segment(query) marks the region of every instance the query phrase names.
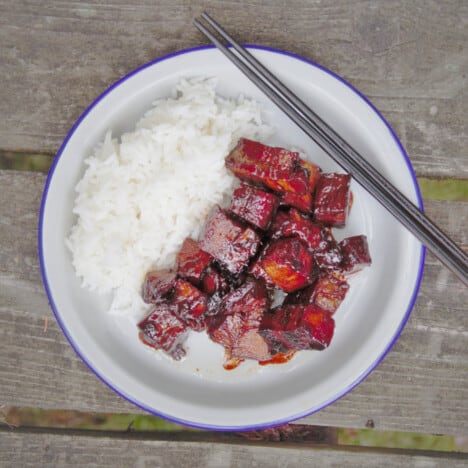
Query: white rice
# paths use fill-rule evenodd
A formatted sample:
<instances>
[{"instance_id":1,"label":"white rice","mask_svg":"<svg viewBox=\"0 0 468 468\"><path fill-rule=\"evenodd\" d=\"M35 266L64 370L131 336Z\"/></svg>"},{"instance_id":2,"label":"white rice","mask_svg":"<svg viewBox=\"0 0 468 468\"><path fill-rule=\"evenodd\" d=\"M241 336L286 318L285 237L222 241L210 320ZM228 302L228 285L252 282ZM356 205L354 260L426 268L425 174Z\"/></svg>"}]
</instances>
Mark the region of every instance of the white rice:
<instances>
[{"instance_id":1,"label":"white rice","mask_svg":"<svg viewBox=\"0 0 468 468\"><path fill-rule=\"evenodd\" d=\"M77 195L73 211L78 217L66 242L72 254L74 267L84 287L103 293L112 293L113 298L110 313L127 313L137 317L146 309L140 298L140 288L145 274L150 268L173 268L178 250L186 237L198 238L210 210L231 192L235 178L224 167L224 158L241 136L263 140L271 133L271 129L262 123L259 104L241 97L236 100L222 98L216 94L216 80L200 78L181 81L174 90L173 97L156 101L153 108L138 122L134 131L122 135L120 141L112 138L110 131L86 161L87 168L83 177L76 187Z\"/></svg>"}]
</instances>

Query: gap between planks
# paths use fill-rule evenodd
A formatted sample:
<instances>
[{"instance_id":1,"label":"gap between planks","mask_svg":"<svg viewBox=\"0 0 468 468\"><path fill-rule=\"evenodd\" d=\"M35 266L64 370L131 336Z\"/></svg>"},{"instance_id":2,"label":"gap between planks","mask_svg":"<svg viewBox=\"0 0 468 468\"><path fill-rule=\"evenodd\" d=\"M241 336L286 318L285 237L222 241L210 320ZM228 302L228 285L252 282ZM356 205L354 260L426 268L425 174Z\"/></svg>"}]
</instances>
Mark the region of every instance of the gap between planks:
<instances>
[{"instance_id":1,"label":"gap between planks","mask_svg":"<svg viewBox=\"0 0 468 468\"><path fill-rule=\"evenodd\" d=\"M68 437L85 439L122 441L161 442L211 444L227 444L236 446L277 448L306 451L311 449L319 451L332 450L343 454L350 453L360 453L386 455L402 455L412 457L429 457L433 459L462 460L468 460L468 454L460 452L452 452L436 450L381 447L372 447L349 445L343 445L325 440L303 440L302 436L297 439L291 438L284 440L270 440L266 438L254 440L248 436L248 432L233 433L227 432L216 432L192 430L139 432L135 431L106 431L36 427L26 427L12 428L6 425L0 424L0 433L4 436L8 434L20 437L37 436ZM320 432L334 428L311 426L307 427ZM302 428L307 425L295 425ZM258 433L267 431L254 431Z\"/></svg>"}]
</instances>

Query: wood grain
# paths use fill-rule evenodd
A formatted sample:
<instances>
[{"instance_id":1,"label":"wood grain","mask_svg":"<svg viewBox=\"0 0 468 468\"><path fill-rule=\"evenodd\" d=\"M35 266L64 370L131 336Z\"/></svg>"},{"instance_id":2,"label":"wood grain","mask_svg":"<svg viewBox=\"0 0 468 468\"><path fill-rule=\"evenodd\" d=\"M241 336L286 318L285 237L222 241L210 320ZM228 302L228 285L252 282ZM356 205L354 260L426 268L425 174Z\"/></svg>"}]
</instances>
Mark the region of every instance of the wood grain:
<instances>
[{"instance_id":1,"label":"wood grain","mask_svg":"<svg viewBox=\"0 0 468 468\"><path fill-rule=\"evenodd\" d=\"M77 357L59 328L48 305L42 285L36 251L37 216L45 175L25 172L0 171L0 352L2 356L0 367L0 405L71 409L86 411L134 413L140 411L107 388ZM303 423L357 428L364 427L369 419L373 420L376 428L382 430L416 431L428 433L463 434L468 432L467 413L468 389L465 382L468 371L468 321L466 313L468 291L432 257L428 255L425 275L415 309L400 339L378 368L361 384L344 398L320 412L302 420ZM468 202L432 202L428 201L425 206L429 216L445 227L448 233L460 244L467 245Z\"/></svg>"},{"instance_id":2,"label":"wood grain","mask_svg":"<svg viewBox=\"0 0 468 468\"><path fill-rule=\"evenodd\" d=\"M19 432L11 430L0 435L0 459L2 467L33 466L86 466L164 467L197 466L223 468L242 468L250 466L287 467L322 466L353 467L375 466L386 467L417 466L427 468L439 466L456 467L466 467L467 455L436 452L429 452L361 449L348 447L339 449L327 446L321 446L278 444L272 445L221 443L194 441L151 440L146 438L88 433L67 435L59 432Z\"/></svg>"},{"instance_id":3,"label":"wood grain","mask_svg":"<svg viewBox=\"0 0 468 468\"><path fill-rule=\"evenodd\" d=\"M309 1L213 1L161 0L156 4L151 0L135 0L131 6L125 1L102 2L97 0L82 2L51 0L35 2L0 0L0 62L2 66L2 85L0 89L0 149L5 150L55 153L72 124L91 102L111 84L140 65L168 53L206 43L205 39L190 23L204 8L243 41L284 49L316 61L343 76L370 98L392 125L409 153L419 175L468 177L466 116L468 112L467 72L468 68L468 3L463 0L421 0L412 2L391 0Z\"/></svg>"}]
</instances>

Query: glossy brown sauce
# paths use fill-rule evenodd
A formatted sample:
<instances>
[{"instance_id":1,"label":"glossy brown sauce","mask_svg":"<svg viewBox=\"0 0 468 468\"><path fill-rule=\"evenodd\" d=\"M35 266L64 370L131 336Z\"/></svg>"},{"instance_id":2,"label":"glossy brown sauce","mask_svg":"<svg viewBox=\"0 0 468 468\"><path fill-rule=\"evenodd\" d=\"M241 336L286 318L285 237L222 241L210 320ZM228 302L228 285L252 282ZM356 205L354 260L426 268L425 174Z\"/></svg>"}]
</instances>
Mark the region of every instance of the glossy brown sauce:
<instances>
[{"instance_id":1,"label":"glossy brown sauce","mask_svg":"<svg viewBox=\"0 0 468 468\"><path fill-rule=\"evenodd\" d=\"M282 364L287 362L291 360L296 353L296 351L289 351L291 352L283 353L279 353L273 356L271 359L263 361L259 361L259 365L263 365L261 366L272 364Z\"/></svg>"},{"instance_id":2,"label":"glossy brown sauce","mask_svg":"<svg viewBox=\"0 0 468 468\"><path fill-rule=\"evenodd\" d=\"M229 359L225 359L224 363L223 364L223 368L226 370L232 370L236 368L244 361L243 359L235 358L231 358Z\"/></svg>"}]
</instances>

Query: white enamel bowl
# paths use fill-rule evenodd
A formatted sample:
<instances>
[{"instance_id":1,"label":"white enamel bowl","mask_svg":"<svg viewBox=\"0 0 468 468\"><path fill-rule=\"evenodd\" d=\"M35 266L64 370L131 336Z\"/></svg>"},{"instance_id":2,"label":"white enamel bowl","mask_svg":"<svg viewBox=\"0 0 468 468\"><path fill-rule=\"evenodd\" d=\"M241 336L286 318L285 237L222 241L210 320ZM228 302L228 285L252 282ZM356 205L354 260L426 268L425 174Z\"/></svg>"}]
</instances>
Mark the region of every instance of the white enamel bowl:
<instances>
[{"instance_id":1,"label":"white enamel bowl","mask_svg":"<svg viewBox=\"0 0 468 468\"><path fill-rule=\"evenodd\" d=\"M118 393L143 409L179 423L208 429L235 430L266 427L285 423L318 411L344 395L370 373L379 363L398 337L408 318L416 297L421 279L424 259L424 248L362 189L353 182L354 203L347 227L335 233L339 238L362 233L368 236L373 265L351 280L350 292L335 316L336 330L331 346L323 352L300 352L287 364L263 366L247 362L231 372L222 369L222 348L212 343L203 335L193 333L188 346L189 356L182 362L175 362L142 345L138 338L134 321L128 318L111 316L105 313L109 300L81 288L72 266L70 254L64 242L74 221L72 211L75 195L74 188L84 171L83 161L110 128L115 136L132 130L136 122L156 98L166 96L181 77L200 76L217 76L219 80L218 93L232 98L242 94L264 103L264 119L278 129L273 144L303 148L326 171L338 170L337 166L300 131L215 49L204 47L180 52L149 63L120 80L94 101L72 128L59 151L49 175L42 200L39 228L39 251L44 282L51 306L63 331L82 360L108 385ZM308 103L378 169L416 204L422 208L418 186L409 160L394 133L376 109L357 91L339 77L315 64L293 55L276 50L252 47L251 51Z\"/></svg>"}]
</instances>

